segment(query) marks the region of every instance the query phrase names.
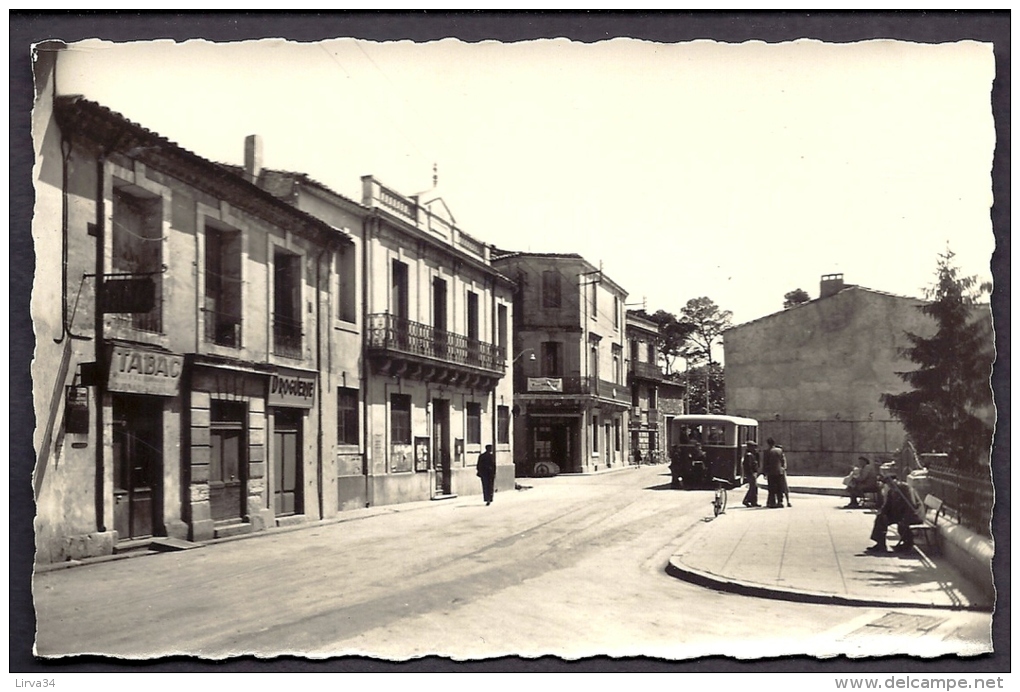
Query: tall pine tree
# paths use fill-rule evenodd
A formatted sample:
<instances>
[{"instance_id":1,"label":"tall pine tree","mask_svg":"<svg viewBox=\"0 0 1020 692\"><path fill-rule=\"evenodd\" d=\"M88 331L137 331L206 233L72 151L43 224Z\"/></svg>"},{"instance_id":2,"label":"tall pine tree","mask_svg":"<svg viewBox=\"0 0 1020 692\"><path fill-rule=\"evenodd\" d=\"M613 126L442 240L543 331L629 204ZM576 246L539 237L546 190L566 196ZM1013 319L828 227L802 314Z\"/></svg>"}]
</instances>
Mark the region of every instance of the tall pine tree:
<instances>
[{"instance_id":1,"label":"tall pine tree","mask_svg":"<svg viewBox=\"0 0 1020 692\"><path fill-rule=\"evenodd\" d=\"M936 332L930 339L908 332L909 345L901 354L919 366L915 371L897 373L912 389L903 393L882 395L883 405L901 422L919 450L946 452L954 462L967 466L987 463L992 437L992 428L976 413L991 406L991 338L988 325L975 308L977 295L975 277L961 277L953 261L954 254L948 249L939 258L935 284L926 297L930 300L919 308L936 322Z\"/></svg>"}]
</instances>

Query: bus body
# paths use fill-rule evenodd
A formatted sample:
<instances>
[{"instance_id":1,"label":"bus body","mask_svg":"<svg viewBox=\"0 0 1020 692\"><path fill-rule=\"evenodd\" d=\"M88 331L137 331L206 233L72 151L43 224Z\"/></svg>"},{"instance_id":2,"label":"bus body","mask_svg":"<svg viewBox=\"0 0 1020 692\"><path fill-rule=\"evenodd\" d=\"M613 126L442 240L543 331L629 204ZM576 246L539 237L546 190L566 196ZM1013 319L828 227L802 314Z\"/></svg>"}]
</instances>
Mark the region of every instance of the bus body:
<instances>
[{"instance_id":1,"label":"bus body","mask_svg":"<svg viewBox=\"0 0 1020 692\"><path fill-rule=\"evenodd\" d=\"M669 430L670 459L680 464L684 488L701 487L711 487L713 477L724 479L734 485L739 484L742 476L742 461L748 442L758 442L758 422L754 419L734 416L705 414L701 415L680 415L671 420Z\"/></svg>"}]
</instances>

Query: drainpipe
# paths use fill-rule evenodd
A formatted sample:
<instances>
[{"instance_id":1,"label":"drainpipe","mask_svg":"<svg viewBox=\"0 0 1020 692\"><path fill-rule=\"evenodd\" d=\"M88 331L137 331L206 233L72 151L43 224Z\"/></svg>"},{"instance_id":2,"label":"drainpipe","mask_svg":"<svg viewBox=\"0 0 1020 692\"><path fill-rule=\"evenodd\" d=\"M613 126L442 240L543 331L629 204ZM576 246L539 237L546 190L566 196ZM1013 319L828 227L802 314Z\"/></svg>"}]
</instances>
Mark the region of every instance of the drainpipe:
<instances>
[{"instance_id":1,"label":"drainpipe","mask_svg":"<svg viewBox=\"0 0 1020 692\"><path fill-rule=\"evenodd\" d=\"M370 381L368 374L369 367L367 363L368 335L368 324L367 320L369 305L368 281L370 234L375 213L373 209L362 221L362 287L361 316L362 347L360 362L360 380L365 385L361 398L363 437L362 466L365 488L366 507L372 506L374 498L372 485L369 479L369 466L368 457L371 446L369 435L369 411L366 403Z\"/></svg>"},{"instance_id":2,"label":"drainpipe","mask_svg":"<svg viewBox=\"0 0 1020 692\"><path fill-rule=\"evenodd\" d=\"M323 255L330 251L328 245L320 251L316 261L316 324L317 328L316 351L316 367L319 373L319 396L316 403L317 409L317 438L318 458L316 468L317 476L318 516L320 520L324 518L323 467L324 461L324 426L323 415L324 381L328 372L323 372L322 365L322 343L324 338L323 334L322 307L322 261ZM330 261L327 267L327 286L329 286L329 267L332 263L332 253L329 257ZM329 337L330 332L327 328L325 338Z\"/></svg>"},{"instance_id":3,"label":"drainpipe","mask_svg":"<svg viewBox=\"0 0 1020 692\"><path fill-rule=\"evenodd\" d=\"M95 469L95 499L96 527L98 532L106 532L104 512L104 404L107 372L103 366L104 358L104 281L105 265L105 166L107 151L105 148L100 150L96 160L96 248L95 267L96 277L95 300L95 357L97 376L95 387L96 412Z\"/></svg>"}]
</instances>

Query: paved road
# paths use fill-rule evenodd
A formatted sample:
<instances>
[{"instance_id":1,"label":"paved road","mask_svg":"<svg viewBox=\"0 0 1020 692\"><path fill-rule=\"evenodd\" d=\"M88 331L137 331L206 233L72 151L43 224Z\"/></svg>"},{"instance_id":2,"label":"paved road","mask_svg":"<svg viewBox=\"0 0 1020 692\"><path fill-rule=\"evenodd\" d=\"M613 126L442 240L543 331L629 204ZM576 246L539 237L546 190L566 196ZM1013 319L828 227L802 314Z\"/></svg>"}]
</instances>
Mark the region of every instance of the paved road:
<instances>
[{"instance_id":1,"label":"paved road","mask_svg":"<svg viewBox=\"0 0 1020 692\"><path fill-rule=\"evenodd\" d=\"M637 656L683 659L718 654L744 658L804 653L814 655L973 655L990 650L989 616L972 613L868 609L788 603L715 592L668 577L664 568L686 533L711 514L709 492L669 491L667 470L659 465L593 476L522 480L533 489L500 493L488 508L478 496L403 506L372 516L349 514L348 520L176 552L39 573L34 580L38 621L36 652L45 656L90 653L136 658L175 654L219 658L242 654L327 656L362 655L396 660L436 654L459 660L508 655L529 657L551 654L570 659L596 655Z\"/></svg>"}]
</instances>

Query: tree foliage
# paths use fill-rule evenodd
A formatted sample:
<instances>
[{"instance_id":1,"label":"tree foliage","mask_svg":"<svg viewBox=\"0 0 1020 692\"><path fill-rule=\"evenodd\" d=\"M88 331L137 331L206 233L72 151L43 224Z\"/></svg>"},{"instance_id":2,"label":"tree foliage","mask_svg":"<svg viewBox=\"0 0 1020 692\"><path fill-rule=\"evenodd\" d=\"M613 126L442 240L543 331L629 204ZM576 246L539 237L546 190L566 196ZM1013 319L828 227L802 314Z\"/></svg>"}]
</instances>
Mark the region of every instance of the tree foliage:
<instances>
[{"instance_id":1,"label":"tree foliage","mask_svg":"<svg viewBox=\"0 0 1020 692\"><path fill-rule=\"evenodd\" d=\"M675 363L677 357L683 357L683 351L691 330L690 325L682 324L673 313L661 309L649 317L653 321L659 326L659 334L656 345L665 360L667 376L673 372Z\"/></svg>"},{"instance_id":2,"label":"tree foliage","mask_svg":"<svg viewBox=\"0 0 1020 692\"><path fill-rule=\"evenodd\" d=\"M726 403L724 377L724 367L718 363L713 362L703 364L692 368L683 375L686 388L687 412L691 414L716 414L725 412Z\"/></svg>"},{"instance_id":3,"label":"tree foliage","mask_svg":"<svg viewBox=\"0 0 1020 692\"><path fill-rule=\"evenodd\" d=\"M809 294L801 288L797 288L784 294L783 308L786 309L810 301L811 299Z\"/></svg>"},{"instance_id":4,"label":"tree foliage","mask_svg":"<svg viewBox=\"0 0 1020 692\"><path fill-rule=\"evenodd\" d=\"M949 249L939 256L935 285L927 293L928 302L918 308L935 321L937 331L929 339L907 331L910 347L902 349L902 355L919 366L916 370L897 373L912 389L899 394L882 394L882 403L903 425L919 450L946 452L955 460L970 466L989 456L992 428L977 413L991 406L990 376L992 359L990 325L973 307L980 294L975 277L961 277L953 261L954 254Z\"/></svg>"},{"instance_id":5,"label":"tree foliage","mask_svg":"<svg viewBox=\"0 0 1020 692\"><path fill-rule=\"evenodd\" d=\"M731 326L732 311L722 310L708 297L700 297L689 300L681 312L680 323L690 330L687 340L691 347L683 357L696 361L703 360L710 364L714 362L712 356L712 346L717 343L723 331Z\"/></svg>"}]
</instances>

